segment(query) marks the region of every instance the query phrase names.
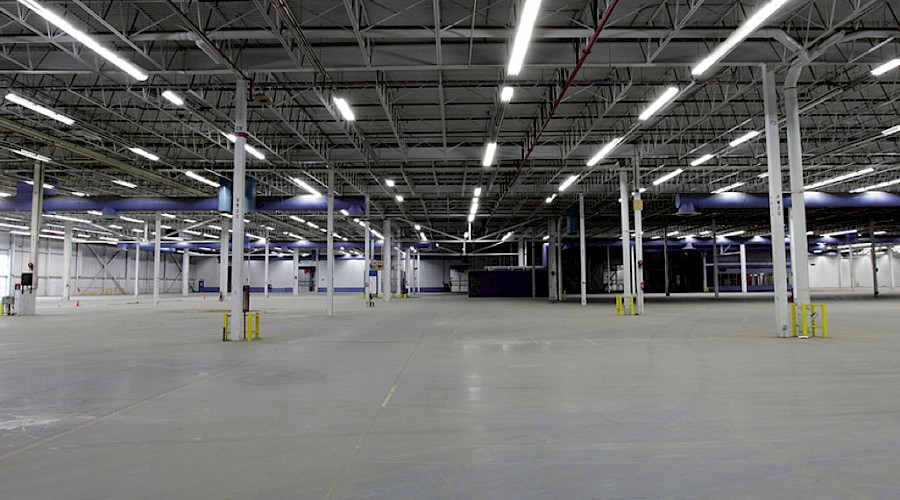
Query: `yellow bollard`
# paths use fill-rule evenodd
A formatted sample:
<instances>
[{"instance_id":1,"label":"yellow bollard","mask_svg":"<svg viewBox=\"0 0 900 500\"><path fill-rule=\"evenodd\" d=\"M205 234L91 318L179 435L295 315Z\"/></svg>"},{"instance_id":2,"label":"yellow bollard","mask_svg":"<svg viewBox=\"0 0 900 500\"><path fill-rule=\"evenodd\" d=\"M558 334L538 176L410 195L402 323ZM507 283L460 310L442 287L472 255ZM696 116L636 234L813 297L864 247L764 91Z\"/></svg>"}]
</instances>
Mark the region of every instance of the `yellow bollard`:
<instances>
[{"instance_id":1,"label":"yellow bollard","mask_svg":"<svg viewBox=\"0 0 900 500\"><path fill-rule=\"evenodd\" d=\"M627 301L628 313L630 315L635 315L635 298L632 294L627 296L616 296L616 315L625 315L626 307L626 303Z\"/></svg>"},{"instance_id":2,"label":"yellow bollard","mask_svg":"<svg viewBox=\"0 0 900 500\"><path fill-rule=\"evenodd\" d=\"M223 341L227 341L228 332L229 324L229 314L225 313L223 317Z\"/></svg>"}]
</instances>

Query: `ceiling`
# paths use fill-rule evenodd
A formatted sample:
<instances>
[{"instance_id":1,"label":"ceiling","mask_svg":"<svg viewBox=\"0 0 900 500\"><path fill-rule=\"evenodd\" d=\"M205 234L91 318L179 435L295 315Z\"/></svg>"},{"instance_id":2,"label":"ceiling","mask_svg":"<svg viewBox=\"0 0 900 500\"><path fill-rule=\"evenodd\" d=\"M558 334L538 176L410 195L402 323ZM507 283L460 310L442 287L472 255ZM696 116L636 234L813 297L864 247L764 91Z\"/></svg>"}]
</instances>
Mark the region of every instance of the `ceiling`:
<instances>
[{"instance_id":1,"label":"ceiling","mask_svg":"<svg viewBox=\"0 0 900 500\"><path fill-rule=\"evenodd\" d=\"M900 55L900 6L886 0L792 0L700 79L690 69L738 28L761 2L725 0L624 0L611 7L604 1L544 0L522 72L507 77L507 66L522 2L510 0L258 0L250 1L94 0L41 1L149 74L145 81L135 80L16 1L0 0L0 86L76 120L71 127L44 117L6 100L0 101L0 191L13 193L17 180L31 179L31 161L11 152L21 148L50 157L45 174L63 195L191 197L215 195L215 190L183 175L189 169L212 179L228 179L233 166L233 146L221 133L233 131L235 87L241 77L249 81L248 141L266 155L264 162L248 156L247 172L259 181L259 196L287 197L305 193L289 179L296 176L324 189L329 167L335 171L338 196L369 196L373 220L395 217L403 237L417 238L411 224L422 224L429 238L449 242L463 237L474 188L484 189L472 233L487 240L507 232L544 234L548 219L562 215L585 193L588 236L609 237L619 232L619 171L638 172L645 199L644 230L651 235L674 230L696 232L717 221L718 228L768 232L768 218L765 210L709 210L690 218L675 216L675 193L703 194L740 181L739 192L767 194L765 133L735 148L727 143L745 132L765 129L761 64L775 69L780 106L786 69L807 51L817 56L801 71L798 85L805 182L809 184L872 166L873 172L821 190L839 193L899 177L898 134L886 136L880 132L900 123L900 69L875 78L872 68ZM897 209L814 209L808 215L810 229L825 231L872 223L897 233ZM324 235L277 213L251 215L252 223L320 240ZM653 118L642 122L637 116L669 85L680 88L677 98ZM599 148L617 136L624 142L594 168L584 166ZM609 19L576 74L575 66L604 14ZM358 240L363 230L341 215L335 230ZM331 101L334 96L346 98L357 120L347 123ZM544 201L571 174L580 181L549 204ZM491 167L481 166L486 142L499 144ZM651 181L679 167L685 173L656 187ZM127 148L138 146L161 157L157 162L142 159ZM160 95L168 89L182 95L186 105L175 106ZM502 103L499 90L507 84L516 90L510 103ZM690 162L708 152L716 157L695 167ZM788 165L782 112L782 166ZM134 190L111 183L114 178L136 183Z\"/></svg>"}]
</instances>

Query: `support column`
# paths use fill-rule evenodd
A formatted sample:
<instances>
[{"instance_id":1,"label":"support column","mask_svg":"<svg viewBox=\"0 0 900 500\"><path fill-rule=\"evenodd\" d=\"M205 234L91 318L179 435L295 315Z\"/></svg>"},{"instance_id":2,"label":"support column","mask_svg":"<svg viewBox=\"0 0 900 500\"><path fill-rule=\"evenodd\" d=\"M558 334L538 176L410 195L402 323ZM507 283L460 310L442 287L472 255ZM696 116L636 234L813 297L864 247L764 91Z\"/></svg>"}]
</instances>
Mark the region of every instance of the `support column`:
<instances>
[{"instance_id":1,"label":"support column","mask_svg":"<svg viewBox=\"0 0 900 500\"><path fill-rule=\"evenodd\" d=\"M627 174L624 169L619 172L620 194L621 231L623 270L623 295L627 296L632 295L631 282L631 250L629 210L628 207L629 200L627 180Z\"/></svg>"},{"instance_id":2,"label":"support column","mask_svg":"<svg viewBox=\"0 0 900 500\"><path fill-rule=\"evenodd\" d=\"M580 258L580 284L581 306L587 305L587 269L586 234L584 196L583 192L579 194L579 236Z\"/></svg>"},{"instance_id":3,"label":"support column","mask_svg":"<svg viewBox=\"0 0 900 500\"><path fill-rule=\"evenodd\" d=\"M746 244L741 244L739 248L740 250L740 265L741 287L741 293L745 294L748 293L747 278L747 269L746 248Z\"/></svg>"},{"instance_id":4,"label":"support column","mask_svg":"<svg viewBox=\"0 0 900 500\"><path fill-rule=\"evenodd\" d=\"M416 268L416 289L417 293L421 293L421 275L422 271L421 262L421 252L418 252L416 258L417 263Z\"/></svg>"},{"instance_id":5,"label":"support column","mask_svg":"<svg viewBox=\"0 0 900 500\"><path fill-rule=\"evenodd\" d=\"M391 219L385 219L383 230L384 241L382 243L382 274L381 274L383 301L390 302L392 293L391 280L392 282L391 267L392 248L391 241Z\"/></svg>"},{"instance_id":6,"label":"support column","mask_svg":"<svg viewBox=\"0 0 900 500\"><path fill-rule=\"evenodd\" d=\"M643 247L642 212L643 206L641 195L640 173L639 172L640 160L636 157L633 162L634 172L634 187L633 202L634 216L635 238L635 291L637 296L636 305L636 312L639 316L644 314L644 290Z\"/></svg>"},{"instance_id":7,"label":"support column","mask_svg":"<svg viewBox=\"0 0 900 500\"><path fill-rule=\"evenodd\" d=\"M890 284L891 290L895 288L894 264L893 243L889 243L887 248L888 250L888 262L890 274Z\"/></svg>"},{"instance_id":8,"label":"support column","mask_svg":"<svg viewBox=\"0 0 900 500\"><path fill-rule=\"evenodd\" d=\"M327 199L326 243L327 247L326 252L326 316L331 317L334 315L334 268L335 263L334 246L334 172L333 168L329 168L328 172Z\"/></svg>"},{"instance_id":9,"label":"support column","mask_svg":"<svg viewBox=\"0 0 900 500\"><path fill-rule=\"evenodd\" d=\"M235 113L234 134L236 138L234 146L234 165L232 179L233 186L232 197L232 222L233 226L232 241L232 265L231 328L229 341L244 341L243 299L244 271L244 257L245 237L244 218L246 209L245 205L246 165L246 144L247 92L248 82L238 78L235 89Z\"/></svg>"},{"instance_id":10,"label":"support column","mask_svg":"<svg viewBox=\"0 0 900 500\"><path fill-rule=\"evenodd\" d=\"M402 275L404 263L404 257L402 249L402 242L398 240L396 245L397 251L396 278L395 276L396 284L396 288L398 296L402 298Z\"/></svg>"},{"instance_id":11,"label":"support column","mask_svg":"<svg viewBox=\"0 0 900 500\"><path fill-rule=\"evenodd\" d=\"M535 247L534 228L531 228L530 232L530 236L531 272L531 294L532 298L536 298L536 256Z\"/></svg>"},{"instance_id":12,"label":"support column","mask_svg":"<svg viewBox=\"0 0 900 500\"><path fill-rule=\"evenodd\" d=\"M182 256L182 295L186 298L189 294L190 288L189 289L190 271L190 257L189 248L184 248Z\"/></svg>"},{"instance_id":13,"label":"support column","mask_svg":"<svg viewBox=\"0 0 900 500\"><path fill-rule=\"evenodd\" d=\"M264 296L269 299L270 291L270 245L270 232L267 228L265 235L266 239L265 241L264 256Z\"/></svg>"},{"instance_id":14,"label":"support column","mask_svg":"<svg viewBox=\"0 0 900 500\"><path fill-rule=\"evenodd\" d=\"M29 262L33 264L33 284L32 289L35 296L39 287L39 274L40 272L38 258L39 239L42 225L42 216L44 193L44 171L42 162L36 160L34 164L33 176L32 197L30 227L30 239Z\"/></svg>"},{"instance_id":15,"label":"support column","mask_svg":"<svg viewBox=\"0 0 900 500\"><path fill-rule=\"evenodd\" d=\"M226 217L221 221L220 250L220 271L219 275L220 301L227 301L228 295L228 279L229 257L229 228L230 222Z\"/></svg>"},{"instance_id":16,"label":"support column","mask_svg":"<svg viewBox=\"0 0 900 500\"><path fill-rule=\"evenodd\" d=\"M668 226L666 226L664 230L663 240L664 274L664 288L665 294L668 298L670 295L670 273L669 266L668 243Z\"/></svg>"},{"instance_id":17,"label":"support column","mask_svg":"<svg viewBox=\"0 0 900 500\"><path fill-rule=\"evenodd\" d=\"M371 237L369 217L370 203L370 199L367 194L365 197L365 212L363 221L364 233L364 264L363 287L363 296L364 300L368 301L368 296L371 292L370 283L370 273L372 257L370 245L370 241Z\"/></svg>"},{"instance_id":18,"label":"support column","mask_svg":"<svg viewBox=\"0 0 900 500\"><path fill-rule=\"evenodd\" d=\"M556 246L555 225L551 218L548 223L547 258L548 286L548 300L552 302L558 300L556 273L557 271L555 253L556 253Z\"/></svg>"},{"instance_id":19,"label":"support column","mask_svg":"<svg viewBox=\"0 0 900 500\"><path fill-rule=\"evenodd\" d=\"M808 251L806 209L805 205L800 122L799 114L798 93L796 83L799 76L799 70L792 69L788 72L794 74L787 77L784 90L791 201L791 220L790 235L794 303L805 304L810 304ZM802 310L798 305L797 310Z\"/></svg>"},{"instance_id":20,"label":"support column","mask_svg":"<svg viewBox=\"0 0 900 500\"><path fill-rule=\"evenodd\" d=\"M153 278L153 302L155 306L158 306L160 302L160 284L161 258L161 239L162 235L161 220L161 216L157 213L154 223L155 232L154 241L154 255Z\"/></svg>"},{"instance_id":21,"label":"support column","mask_svg":"<svg viewBox=\"0 0 900 500\"><path fill-rule=\"evenodd\" d=\"M72 247L73 225L72 221L66 221L65 223L63 247L63 260L62 283L62 301L69 301L71 297L71 265Z\"/></svg>"},{"instance_id":22,"label":"support column","mask_svg":"<svg viewBox=\"0 0 900 500\"><path fill-rule=\"evenodd\" d=\"M556 256L557 282L557 290L558 300L562 301L565 297L565 293L563 275L563 248L562 239L564 218L557 219L556 234L556 241L557 245Z\"/></svg>"},{"instance_id":23,"label":"support column","mask_svg":"<svg viewBox=\"0 0 900 500\"><path fill-rule=\"evenodd\" d=\"M135 243L135 260L134 283L134 298L137 299L139 295L140 269L140 250L141 238L137 237Z\"/></svg>"},{"instance_id":24,"label":"support column","mask_svg":"<svg viewBox=\"0 0 900 500\"><path fill-rule=\"evenodd\" d=\"M870 248L872 272L873 294L876 299L879 295L879 289L878 272L876 256L876 245L875 226L873 222L870 226Z\"/></svg>"},{"instance_id":25,"label":"support column","mask_svg":"<svg viewBox=\"0 0 900 500\"><path fill-rule=\"evenodd\" d=\"M774 293L776 328L776 335L780 337L790 337L788 317L786 256L782 189L783 190L780 161L781 157L777 108L777 100L774 71L764 64L761 69L763 74L764 102L766 125L766 144L768 168L770 217L773 264Z\"/></svg>"},{"instance_id":26,"label":"support column","mask_svg":"<svg viewBox=\"0 0 900 500\"><path fill-rule=\"evenodd\" d=\"M299 260L300 248L293 248L292 256L293 270L293 280L292 293L295 297L299 295Z\"/></svg>"},{"instance_id":27,"label":"support column","mask_svg":"<svg viewBox=\"0 0 900 500\"><path fill-rule=\"evenodd\" d=\"M848 255L849 259L849 266L850 288L852 290L854 290L856 286L855 272L854 263L854 253L853 244L849 243ZM848 241L850 240L848 237Z\"/></svg>"},{"instance_id":28,"label":"support column","mask_svg":"<svg viewBox=\"0 0 900 500\"><path fill-rule=\"evenodd\" d=\"M714 217L712 220L712 234L713 242L712 248L713 256L713 284L714 296L717 300L720 294L719 281L719 277L720 271L718 258L719 254L717 228Z\"/></svg>"}]
</instances>

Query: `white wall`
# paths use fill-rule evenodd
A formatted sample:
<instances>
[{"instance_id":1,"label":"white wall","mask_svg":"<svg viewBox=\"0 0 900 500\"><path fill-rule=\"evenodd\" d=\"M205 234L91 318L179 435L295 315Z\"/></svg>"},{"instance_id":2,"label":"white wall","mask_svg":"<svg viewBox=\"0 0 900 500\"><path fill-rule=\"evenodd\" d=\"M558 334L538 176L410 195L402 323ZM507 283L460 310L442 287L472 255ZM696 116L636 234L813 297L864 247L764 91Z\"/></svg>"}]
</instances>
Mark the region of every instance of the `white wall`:
<instances>
[{"instance_id":1,"label":"white wall","mask_svg":"<svg viewBox=\"0 0 900 500\"><path fill-rule=\"evenodd\" d=\"M841 258L832 255L826 256L818 255L810 258L810 287L816 287L851 288L850 259L845 255ZM871 257L867 255L855 255L853 260L854 280L853 287L872 287L872 276ZM891 268L888 254L877 255L876 261L878 270L879 287L887 288L891 287ZM900 255L896 254L893 257L894 283L900 282Z\"/></svg>"},{"instance_id":2,"label":"white wall","mask_svg":"<svg viewBox=\"0 0 900 500\"><path fill-rule=\"evenodd\" d=\"M339 290L343 288L361 289L364 277L364 259L335 259L335 288ZM449 282L449 261L436 259L432 260L423 258L421 262L421 288L441 288L445 282ZM292 258L285 258L281 260L270 259L270 280L274 289L293 288ZM195 280L203 280L206 287L219 288L219 261L217 256L197 257ZM245 271L249 272L250 285L255 288L264 286L264 260L254 260L245 263ZM320 289L325 287L326 260L320 260L316 269L317 285ZM316 261L301 259L299 266L304 267L316 266ZM381 274L379 273L378 279L380 284ZM375 285L375 278L373 277L373 288Z\"/></svg>"},{"instance_id":3,"label":"white wall","mask_svg":"<svg viewBox=\"0 0 900 500\"><path fill-rule=\"evenodd\" d=\"M126 251L111 245L78 243L73 243L73 253L71 259L71 277L72 295L89 295L115 292L120 286L127 295L133 293L135 271L134 250ZM40 238L38 250L38 296L62 296L63 244L61 240ZM13 235L8 232L0 232L0 254L12 251L11 268L13 283L19 282L22 270L27 268L30 257L30 237ZM161 292L166 293L181 293L181 254L164 252L162 256L161 277ZM139 293L152 293L153 283L153 251L142 251L140 256ZM1 289L0 295L10 294L10 289ZM189 282L196 283L192 268Z\"/></svg>"}]
</instances>

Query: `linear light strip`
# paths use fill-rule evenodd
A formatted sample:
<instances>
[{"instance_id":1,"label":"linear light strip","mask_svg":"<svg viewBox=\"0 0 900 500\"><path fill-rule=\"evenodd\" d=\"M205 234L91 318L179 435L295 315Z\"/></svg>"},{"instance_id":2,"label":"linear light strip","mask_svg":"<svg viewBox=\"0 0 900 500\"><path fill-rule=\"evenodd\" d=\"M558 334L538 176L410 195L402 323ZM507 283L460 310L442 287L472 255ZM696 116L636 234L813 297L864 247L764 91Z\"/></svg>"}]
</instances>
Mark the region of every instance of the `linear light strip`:
<instances>
[{"instance_id":1,"label":"linear light strip","mask_svg":"<svg viewBox=\"0 0 900 500\"><path fill-rule=\"evenodd\" d=\"M841 175L820 181L810 185L804 186L805 191L815 189L833 184L838 183L857 177L871 173L875 170L872 166L864 169Z\"/></svg>"},{"instance_id":2,"label":"linear light strip","mask_svg":"<svg viewBox=\"0 0 900 500\"><path fill-rule=\"evenodd\" d=\"M536 20L540 10L541 4L541 0L526 0L523 6L522 14L519 20L508 67L507 74L513 76L518 75L522 68L531 38Z\"/></svg>"}]
</instances>

